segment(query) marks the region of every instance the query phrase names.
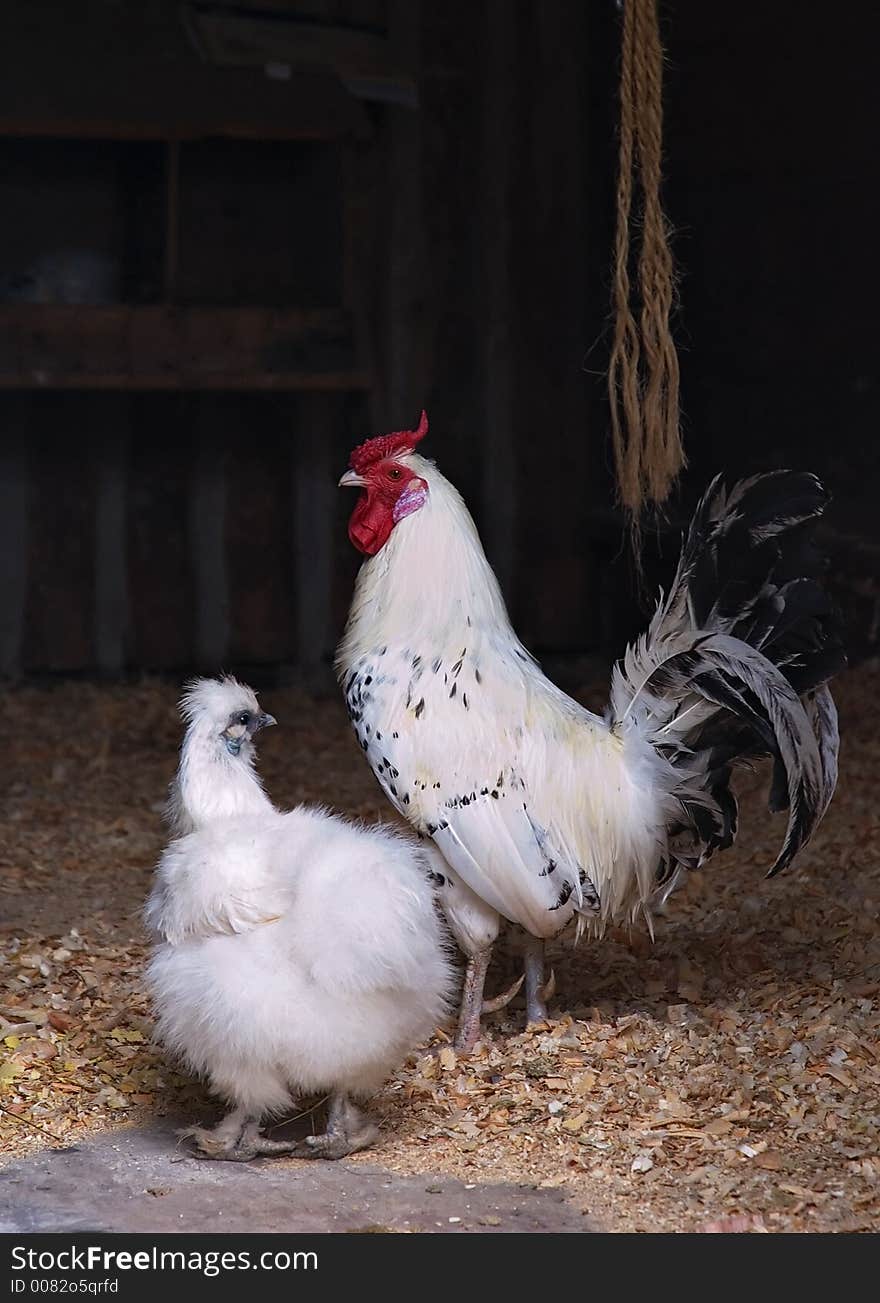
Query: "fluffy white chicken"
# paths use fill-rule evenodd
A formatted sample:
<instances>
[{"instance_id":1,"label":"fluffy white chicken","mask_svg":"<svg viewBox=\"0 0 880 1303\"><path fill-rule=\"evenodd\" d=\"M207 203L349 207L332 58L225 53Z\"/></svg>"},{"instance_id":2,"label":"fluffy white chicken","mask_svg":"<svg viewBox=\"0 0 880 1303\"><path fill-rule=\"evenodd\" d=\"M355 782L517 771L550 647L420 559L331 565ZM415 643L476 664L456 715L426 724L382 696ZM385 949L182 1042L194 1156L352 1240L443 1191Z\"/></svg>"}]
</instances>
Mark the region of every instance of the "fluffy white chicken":
<instances>
[{"instance_id":1,"label":"fluffy white chicken","mask_svg":"<svg viewBox=\"0 0 880 1303\"><path fill-rule=\"evenodd\" d=\"M482 991L491 948L502 916L526 930L526 997L530 1019L545 1017L542 943L576 920L578 931L598 936L608 924L647 915L687 868L697 867L735 838L737 806L729 785L732 766L763 754L775 758L771 810L789 809L788 831L772 873L787 866L821 820L837 782L836 710L825 683L844 664L831 605L811 575L816 568L806 551L810 526L825 508L826 494L814 476L782 471L740 482L729 492L715 480L695 512L670 592L659 604L648 630L614 671L610 705L604 718L588 712L549 681L516 636L472 520L456 489L414 449L428 431L424 412L418 429L370 439L355 450L340 484L361 490L349 527L350 540L365 556L336 664L358 740L387 797L443 857L436 867L443 905L468 962L457 1044L468 1049L479 1035Z\"/></svg>"},{"instance_id":2,"label":"fluffy white chicken","mask_svg":"<svg viewBox=\"0 0 880 1303\"><path fill-rule=\"evenodd\" d=\"M427 1037L446 1012L454 976L423 852L389 828L355 826L320 809L275 810L253 769L255 733L276 720L262 712L252 690L230 678L193 682L180 703L187 726L170 806L179 836L164 851L146 908L146 923L157 940L148 971L161 1042L231 1105L231 1111L213 1131L195 1127L188 1132L201 1156L242 1161L267 1153L336 1159L371 1144L377 1129L353 1101L374 1092L411 1049ZM287 1113L298 1095L331 1095L327 1131L298 1142L270 1140L259 1131L262 1117Z\"/></svg>"}]
</instances>

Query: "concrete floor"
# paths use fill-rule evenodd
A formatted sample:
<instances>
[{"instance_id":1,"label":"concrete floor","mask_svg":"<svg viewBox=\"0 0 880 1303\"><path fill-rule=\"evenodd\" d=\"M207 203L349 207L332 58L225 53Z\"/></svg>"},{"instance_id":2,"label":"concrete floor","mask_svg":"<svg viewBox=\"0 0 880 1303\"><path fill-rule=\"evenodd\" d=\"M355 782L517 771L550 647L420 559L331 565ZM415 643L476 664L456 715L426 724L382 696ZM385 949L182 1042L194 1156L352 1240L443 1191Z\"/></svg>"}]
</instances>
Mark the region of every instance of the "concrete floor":
<instances>
[{"instance_id":1,"label":"concrete floor","mask_svg":"<svg viewBox=\"0 0 880 1303\"><path fill-rule=\"evenodd\" d=\"M467 1186L444 1176L403 1177L363 1163L258 1159L246 1165L193 1159L177 1143L172 1123L164 1122L149 1128L114 1131L70 1149L47 1151L10 1164L0 1171L0 1233L76 1231L161 1233L166 1232L282 1232L581 1233L597 1229L556 1190L505 1184Z\"/></svg>"}]
</instances>

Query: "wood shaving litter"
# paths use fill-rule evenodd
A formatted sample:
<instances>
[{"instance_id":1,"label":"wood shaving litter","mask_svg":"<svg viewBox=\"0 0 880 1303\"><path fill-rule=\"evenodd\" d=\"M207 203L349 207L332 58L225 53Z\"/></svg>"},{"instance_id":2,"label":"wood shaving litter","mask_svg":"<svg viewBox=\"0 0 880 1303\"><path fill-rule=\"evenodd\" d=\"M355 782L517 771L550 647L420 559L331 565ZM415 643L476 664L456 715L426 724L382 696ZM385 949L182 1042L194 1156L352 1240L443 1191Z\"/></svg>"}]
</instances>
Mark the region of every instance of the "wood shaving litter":
<instances>
[{"instance_id":1,"label":"wood shaving litter","mask_svg":"<svg viewBox=\"0 0 880 1303\"><path fill-rule=\"evenodd\" d=\"M608 1228L626 1230L852 1231L877 1229L880 1207L880 824L875 781L880 768L880 672L868 665L844 678L839 692L843 743L840 787L828 817L793 874L769 883L763 879L783 830L762 806L766 774L744 775L741 842L675 894L656 924L656 940L619 931L601 943L551 947L558 984L551 1023L523 1031L521 1001L489 1019L477 1054L460 1060L445 1039L412 1057L372 1105L384 1125L380 1147L353 1159L403 1172L558 1187ZM65 684L8 688L2 692L8 744L2 805L6 834L0 853L0 1152L6 1158L171 1112L204 1117L212 1108L201 1088L176 1072L150 1044L150 1014L140 986L146 950L138 916L163 839L160 812L180 742L173 684L148 681L126 685ZM349 733L342 705L287 689L264 694L283 726L262 747L260 768L277 802L321 801L368 819L391 817ZM517 962L512 946L502 944L490 977L490 994L510 982ZM591 684L581 696L593 706L602 694Z\"/></svg>"}]
</instances>

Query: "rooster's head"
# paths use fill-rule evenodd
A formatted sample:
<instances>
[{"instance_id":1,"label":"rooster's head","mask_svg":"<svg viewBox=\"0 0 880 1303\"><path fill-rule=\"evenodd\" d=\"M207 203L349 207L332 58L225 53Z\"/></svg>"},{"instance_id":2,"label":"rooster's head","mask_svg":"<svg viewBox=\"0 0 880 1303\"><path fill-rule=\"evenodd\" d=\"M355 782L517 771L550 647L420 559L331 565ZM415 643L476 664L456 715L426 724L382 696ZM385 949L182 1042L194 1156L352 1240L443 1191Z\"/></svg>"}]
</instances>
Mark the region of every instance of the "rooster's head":
<instances>
[{"instance_id":1,"label":"rooster's head","mask_svg":"<svg viewBox=\"0 0 880 1303\"><path fill-rule=\"evenodd\" d=\"M339 481L340 486L357 488L363 490L349 521L349 536L353 544L363 553L370 556L377 554L386 543L395 525L404 518L419 510L428 498L428 485L407 462L407 457L428 432L428 418L423 410L417 429L400 431L369 439L353 450L350 460L350 468Z\"/></svg>"}]
</instances>

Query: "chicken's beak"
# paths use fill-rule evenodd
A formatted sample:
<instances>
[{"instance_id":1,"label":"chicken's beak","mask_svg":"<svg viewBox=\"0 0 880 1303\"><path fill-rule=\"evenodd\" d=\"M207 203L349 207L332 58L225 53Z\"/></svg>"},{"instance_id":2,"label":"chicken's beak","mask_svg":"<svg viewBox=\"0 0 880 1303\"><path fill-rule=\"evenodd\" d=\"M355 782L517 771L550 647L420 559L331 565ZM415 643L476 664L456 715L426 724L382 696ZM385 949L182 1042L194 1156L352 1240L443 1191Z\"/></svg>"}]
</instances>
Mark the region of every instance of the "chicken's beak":
<instances>
[{"instance_id":1,"label":"chicken's beak","mask_svg":"<svg viewBox=\"0 0 880 1303\"><path fill-rule=\"evenodd\" d=\"M254 720L253 732L255 733L264 728L276 725L277 721L275 717L267 713L262 713Z\"/></svg>"},{"instance_id":2,"label":"chicken's beak","mask_svg":"<svg viewBox=\"0 0 880 1303\"><path fill-rule=\"evenodd\" d=\"M338 483L338 487L362 488L367 486L367 481L352 470L348 470L343 474Z\"/></svg>"}]
</instances>

